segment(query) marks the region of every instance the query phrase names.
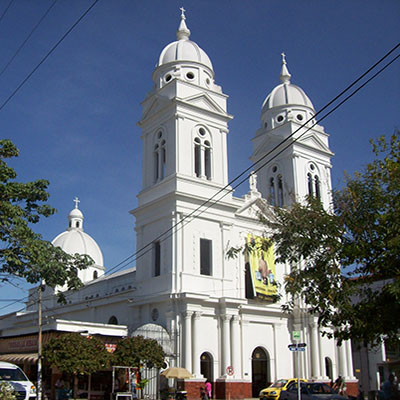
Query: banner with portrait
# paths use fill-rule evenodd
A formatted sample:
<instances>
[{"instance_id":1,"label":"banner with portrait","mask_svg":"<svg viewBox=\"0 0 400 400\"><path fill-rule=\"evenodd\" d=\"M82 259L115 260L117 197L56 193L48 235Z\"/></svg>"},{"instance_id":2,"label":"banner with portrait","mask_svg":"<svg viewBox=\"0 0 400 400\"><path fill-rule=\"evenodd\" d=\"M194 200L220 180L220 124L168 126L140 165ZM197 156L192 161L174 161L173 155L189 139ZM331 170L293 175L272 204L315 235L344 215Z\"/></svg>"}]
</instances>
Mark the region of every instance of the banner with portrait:
<instances>
[{"instance_id":1,"label":"banner with portrait","mask_svg":"<svg viewBox=\"0 0 400 400\"><path fill-rule=\"evenodd\" d=\"M250 276L252 283L254 296L258 298L267 300L271 300L271 297L277 295L277 293L275 262L273 244L266 250L262 249L261 243L262 245L263 238L249 234L247 238L248 244L251 249L248 253L248 261Z\"/></svg>"}]
</instances>

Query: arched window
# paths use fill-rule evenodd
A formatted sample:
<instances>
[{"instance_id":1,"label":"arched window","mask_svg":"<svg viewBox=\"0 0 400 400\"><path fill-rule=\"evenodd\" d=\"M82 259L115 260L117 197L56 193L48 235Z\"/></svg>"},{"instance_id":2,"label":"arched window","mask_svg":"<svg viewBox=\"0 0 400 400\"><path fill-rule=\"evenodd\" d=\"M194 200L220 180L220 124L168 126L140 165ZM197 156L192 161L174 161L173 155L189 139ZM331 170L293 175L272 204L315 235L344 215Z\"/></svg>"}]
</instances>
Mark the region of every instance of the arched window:
<instances>
[{"instance_id":1,"label":"arched window","mask_svg":"<svg viewBox=\"0 0 400 400\"><path fill-rule=\"evenodd\" d=\"M212 148L208 133L205 128L201 127L197 129L195 138L194 139L194 170L195 176L201 178L205 178L211 181L212 175Z\"/></svg>"},{"instance_id":2,"label":"arched window","mask_svg":"<svg viewBox=\"0 0 400 400\"><path fill-rule=\"evenodd\" d=\"M311 163L308 168L310 172L307 173L307 183L308 195L320 199L321 197L321 184L320 179L317 173L317 169L315 165Z\"/></svg>"},{"instance_id":3,"label":"arched window","mask_svg":"<svg viewBox=\"0 0 400 400\"><path fill-rule=\"evenodd\" d=\"M108 324L114 325L118 325L118 321L117 317L113 316L112 315L109 319Z\"/></svg>"},{"instance_id":4,"label":"arched window","mask_svg":"<svg viewBox=\"0 0 400 400\"><path fill-rule=\"evenodd\" d=\"M283 207L284 205L284 190L283 177L281 173L279 173L279 169L276 165L272 167L270 174L273 175L269 179L269 186L268 190L269 194L269 199L268 197L269 202L272 206L276 206Z\"/></svg>"},{"instance_id":5,"label":"arched window","mask_svg":"<svg viewBox=\"0 0 400 400\"><path fill-rule=\"evenodd\" d=\"M273 207L274 206L276 205L275 200L275 188L274 179L272 176L270 179L269 191L270 199L270 203Z\"/></svg>"},{"instance_id":6,"label":"arched window","mask_svg":"<svg viewBox=\"0 0 400 400\"><path fill-rule=\"evenodd\" d=\"M156 182L162 180L166 175L166 141L164 138L164 134L161 130L157 134L156 143L154 146L154 181Z\"/></svg>"},{"instance_id":7,"label":"arched window","mask_svg":"<svg viewBox=\"0 0 400 400\"><path fill-rule=\"evenodd\" d=\"M283 192L283 183L282 176L278 176L278 191L277 195L278 199L278 205L279 207L283 207L284 203Z\"/></svg>"},{"instance_id":8,"label":"arched window","mask_svg":"<svg viewBox=\"0 0 400 400\"><path fill-rule=\"evenodd\" d=\"M320 197L320 181L318 176L316 174L314 178L315 192L315 197L319 199L320 199L321 195Z\"/></svg>"},{"instance_id":9,"label":"arched window","mask_svg":"<svg viewBox=\"0 0 400 400\"><path fill-rule=\"evenodd\" d=\"M93 273L93 280L98 278L98 273L99 272L95 271Z\"/></svg>"},{"instance_id":10,"label":"arched window","mask_svg":"<svg viewBox=\"0 0 400 400\"><path fill-rule=\"evenodd\" d=\"M308 190L308 194L311 196L313 196L313 192L312 177L311 173L309 173L307 174Z\"/></svg>"}]
</instances>

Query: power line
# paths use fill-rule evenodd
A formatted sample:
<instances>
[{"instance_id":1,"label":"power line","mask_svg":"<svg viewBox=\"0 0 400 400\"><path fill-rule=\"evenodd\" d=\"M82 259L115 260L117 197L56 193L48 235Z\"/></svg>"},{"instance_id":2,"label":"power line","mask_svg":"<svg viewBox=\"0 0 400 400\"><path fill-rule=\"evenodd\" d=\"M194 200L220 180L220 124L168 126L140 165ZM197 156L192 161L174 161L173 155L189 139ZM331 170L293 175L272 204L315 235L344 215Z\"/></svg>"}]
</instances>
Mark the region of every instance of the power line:
<instances>
[{"instance_id":1,"label":"power line","mask_svg":"<svg viewBox=\"0 0 400 400\"><path fill-rule=\"evenodd\" d=\"M95 0L92 4L78 19L67 31L50 50L25 78L9 96L2 104L0 107L0 112L5 106L16 94L39 68L47 59L61 43L81 21L100 0Z\"/></svg>"},{"instance_id":2,"label":"power line","mask_svg":"<svg viewBox=\"0 0 400 400\"><path fill-rule=\"evenodd\" d=\"M48 14L55 4L56 4L57 0L54 0L53 2L40 19L28 35L24 41L23 41L14 54L6 64L0 72L0 78L7 69L8 67L13 61L36 30L44 19Z\"/></svg>"},{"instance_id":3,"label":"power line","mask_svg":"<svg viewBox=\"0 0 400 400\"><path fill-rule=\"evenodd\" d=\"M264 162L255 169L255 173L262 168L289 147L317 124L317 121L308 127L305 126L313 120L337 100L341 97L359 82L395 51L396 49L400 47L400 43L398 43L378 61L337 95L312 117L306 121L290 135L268 152L256 162L244 170L215 194L202 203L193 211L171 227L157 236L154 240L160 240L164 241L171 237L173 229L181 229L193 220L197 218L209 208L222 200L225 196L247 180L247 176L230 189L230 186L237 181L247 172L251 170L264 160ZM332 109L320 118L318 122L320 122L326 118L385 70L393 63L400 58L400 54L398 54L375 73L357 88L342 100ZM151 250L152 241L135 252L110 269L108 273L112 272L116 273L134 261L146 254ZM298 132L305 127L307 128L302 134L295 138L283 148L282 148L269 159L266 158L277 150ZM66 293L65 297L71 296L76 292ZM217 199L216 198L219 194L223 195ZM47 299L53 296L46 296ZM94 298L87 301L95 300ZM191 217L190 221L186 221Z\"/></svg>"},{"instance_id":4,"label":"power line","mask_svg":"<svg viewBox=\"0 0 400 400\"><path fill-rule=\"evenodd\" d=\"M212 196L199 205L196 209L191 212L178 222L160 234L151 242L142 247L134 253L126 258L108 271L109 274L111 271L117 272L127 265L136 260L150 251L153 242L159 240L166 240L172 235L172 231L180 225L184 226L185 221L192 218L189 222L196 218L212 206L216 204L229 193L245 181L247 177L232 188L230 186L248 172L264 160L284 144L294 137L294 135L302 129L330 106L352 88L381 63L393 53L396 49L400 47L400 43L398 43L379 60L375 63L323 107L313 116L306 121L290 135L274 147L256 162L248 167ZM345 102L400 57L400 55L398 55L369 79L361 86L348 96L331 111L321 118L319 122L324 119ZM288 147L286 147L256 169L256 172L274 159L278 155ZM316 121L312 126L308 128L302 135L292 141L288 146L296 141L318 123ZM223 194L218 199L214 200L219 194ZM203 208L206 207L198 214L194 215ZM163 237L168 234L168 237Z\"/></svg>"},{"instance_id":5,"label":"power line","mask_svg":"<svg viewBox=\"0 0 400 400\"><path fill-rule=\"evenodd\" d=\"M8 10L12 4L14 0L10 0L9 4L8 4L0 17L0 23L6 14Z\"/></svg>"}]
</instances>

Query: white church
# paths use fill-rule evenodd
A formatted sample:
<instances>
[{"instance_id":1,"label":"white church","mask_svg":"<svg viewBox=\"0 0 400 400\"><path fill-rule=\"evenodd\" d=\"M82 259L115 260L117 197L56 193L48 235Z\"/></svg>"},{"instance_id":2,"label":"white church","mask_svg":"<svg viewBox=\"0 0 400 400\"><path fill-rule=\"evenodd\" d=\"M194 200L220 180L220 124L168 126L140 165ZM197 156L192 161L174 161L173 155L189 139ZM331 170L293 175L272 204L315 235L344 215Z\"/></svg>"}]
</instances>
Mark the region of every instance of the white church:
<instances>
[{"instance_id":1,"label":"white church","mask_svg":"<svg viewBox=\"0 0 400 400\"><path fill-rule=\"evenodd\" d=\"M68 217L68 228L54 239L53 244L70 253L89 254L96 264L78 273L85 286L80 291L66 294L68 304L60 306L53 294L55 289L47 288L43 299L44 331L80 331L111 336L142 335L158 339L166 351L168 365L185 367L194 377L185 381L188 398L199 398L199 389L207 379L212 381L214 398L243 398L258 397L258 391L277 379L298 377L327 382L341 375L347 382L348 393L357 388L357 381L354 377L350 342L340 345L320 333L316 318L300 307L294 314L283 313L281 306L287 299L284 293L281 302L274 300L285 275L290 272L290 265L275 264L273 251L234 258L227 257L228 250L264 236L264 227L259 221L260 214L267 218L272 215L274 206L288 206L310 194L319 198L327 208L331 199L331 153L327 133L314 119L315 110L311 101L302 89L292 83L284 54L278 84L267 96L261 108L261 123L253 138L252 160L255 172L249 176L249 193L240 198L234 196L228 177L227 138L231 116L227 111L227 96L216 82L212 62L205 52L191 39L183 9L176 39L163 49L153 73L153 85L143 102L143 114L138 124L142 132L143 147L142 188L138 195L138 207L130 212L135 218L138 255L136 267L107 275L101 250L93 238L84 232L84 217L77 202ZM13 360L18 352L23 362L34 361L34 351L17 343L20 338L35 334L37 315L36 290L32 291L25 311L10 314L0 319L1 338L15 347L0 346L0 358ZM291 352L287 346L298 341L306 344L304 352Z\"/></svg>"}]
</instances>

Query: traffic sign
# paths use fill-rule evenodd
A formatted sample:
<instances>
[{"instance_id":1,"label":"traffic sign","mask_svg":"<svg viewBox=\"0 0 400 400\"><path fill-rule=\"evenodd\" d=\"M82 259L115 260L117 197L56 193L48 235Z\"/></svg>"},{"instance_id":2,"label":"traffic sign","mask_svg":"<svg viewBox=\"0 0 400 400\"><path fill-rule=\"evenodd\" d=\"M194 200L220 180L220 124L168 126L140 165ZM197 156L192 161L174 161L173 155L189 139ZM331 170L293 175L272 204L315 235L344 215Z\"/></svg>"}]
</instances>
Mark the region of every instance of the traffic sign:
<instances>
[{"instance_id":1,"label":"traffic sign","mask_svg":"<svg viewBox=\"0 0 400 400\"><path fill-rule=\"evenodd\" d=\"M292 331L292 336L293 340L300 340L301 332L299 331Z\"/></svg>"}]
</instances>

